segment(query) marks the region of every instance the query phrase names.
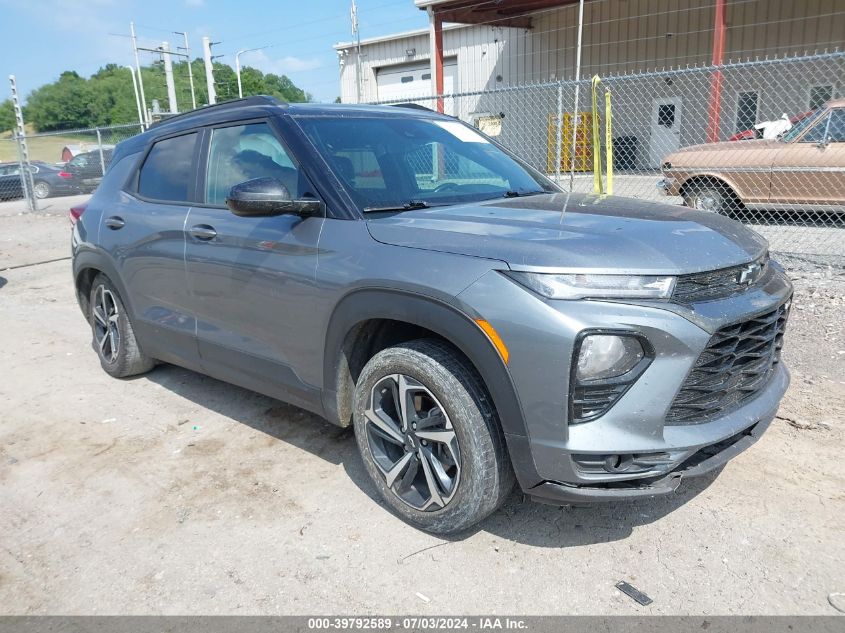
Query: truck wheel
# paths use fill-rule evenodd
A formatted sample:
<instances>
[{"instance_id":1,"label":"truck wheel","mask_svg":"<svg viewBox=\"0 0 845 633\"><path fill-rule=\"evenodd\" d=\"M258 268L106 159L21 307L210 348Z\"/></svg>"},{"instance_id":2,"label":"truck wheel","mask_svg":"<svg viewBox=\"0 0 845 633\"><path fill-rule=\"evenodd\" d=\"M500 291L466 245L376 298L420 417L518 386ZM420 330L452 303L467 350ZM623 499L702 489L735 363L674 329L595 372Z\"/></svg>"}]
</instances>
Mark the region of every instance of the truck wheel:
<instances>
[{"instance_id":1,"label":"truck wheel","mask_svg":"<svg viewBox=\"0 0 845 633\"><path fill-rule=\"evenodd\" d=\"M428 532L444 534L460 531L477 523L497 509L513 488L514 476L496 412L479 376L469 363L451 346L436 340L422 339L397 345L379 352L365 366L355 387L354 424L356 439L366 468L379 493L391 508L407 522Z\"/></svg>"},{"instance_id":2,"label":"truck wheel","mask_svg":"<svg viewBox=\"0 0 845 633\"><path fill-rule=\"evenodd\" d=\"M105 275L100 274L94 279L89 300L89 320L93 335L92 346L98 354L102 368L113 377L122 378L146 372L153 368L155 361L144 354L139 348L131 322L117 290Z\"/></svg>"}]
</instances>

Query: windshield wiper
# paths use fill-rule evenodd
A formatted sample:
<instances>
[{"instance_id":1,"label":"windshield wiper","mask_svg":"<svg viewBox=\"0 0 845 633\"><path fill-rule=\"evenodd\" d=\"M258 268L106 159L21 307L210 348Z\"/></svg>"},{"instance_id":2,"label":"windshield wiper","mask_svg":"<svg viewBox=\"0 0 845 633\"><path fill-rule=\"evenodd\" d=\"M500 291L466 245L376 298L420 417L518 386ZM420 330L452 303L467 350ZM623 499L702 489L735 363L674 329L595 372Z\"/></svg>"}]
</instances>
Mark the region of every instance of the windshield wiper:
<instances>
[{"instance_id":1,"label":"windshield wiper","mask_svg":"<svg viewBox=\"0 0 845 633\"><path fill-rule=\"evenodd\" d=\"M549 192L542 190L523 192L512 190L504 193L502 197L508 198L517 197L524 197L545 194Z\"/></svg>"},{"instance_id":2,"label":"windshield wiper","mask_svg":"<svg viewBox=\"0 0 845 633\"><path fill-rule=\"evenodd\" d=\"M423 200L411 200L403 204L379 207L374 206L366 207L362 210L366 213L400 211L423 209L432 207L429 203Z\"/></svg>"}]
</instances>

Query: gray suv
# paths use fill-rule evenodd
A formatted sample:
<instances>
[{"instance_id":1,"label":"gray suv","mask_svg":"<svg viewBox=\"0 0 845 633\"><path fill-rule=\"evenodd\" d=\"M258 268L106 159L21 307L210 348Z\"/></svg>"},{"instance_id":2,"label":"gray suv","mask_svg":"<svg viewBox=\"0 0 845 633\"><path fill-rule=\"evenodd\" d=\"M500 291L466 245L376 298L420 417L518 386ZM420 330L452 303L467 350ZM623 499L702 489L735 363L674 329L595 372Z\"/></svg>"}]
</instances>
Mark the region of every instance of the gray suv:
<instances>
[{"instance_id":1,"label":"gray suv","mask_svg":"<svg viewBox=\"0 0 845 633\"><path fill-rule=\"evenodd\" d=\"M622 198L569 194L486 136L453 118L417 108L282 104L261 96L178 115L119 145L102 183L86 206L72 209L73 281L103 369L116 378L150 371L158 361L177 364L297 405L343 427L352 426L366 468L384 502L409 523L432 532L451 533L471 526L497 509L515 485L542 502L563 504L622 500L672 493L684 479L718 468L761 436L775 414L790 377L779 356L793 289L761 237L732 220L709 213Z\"/></svg>"}]
</instances>

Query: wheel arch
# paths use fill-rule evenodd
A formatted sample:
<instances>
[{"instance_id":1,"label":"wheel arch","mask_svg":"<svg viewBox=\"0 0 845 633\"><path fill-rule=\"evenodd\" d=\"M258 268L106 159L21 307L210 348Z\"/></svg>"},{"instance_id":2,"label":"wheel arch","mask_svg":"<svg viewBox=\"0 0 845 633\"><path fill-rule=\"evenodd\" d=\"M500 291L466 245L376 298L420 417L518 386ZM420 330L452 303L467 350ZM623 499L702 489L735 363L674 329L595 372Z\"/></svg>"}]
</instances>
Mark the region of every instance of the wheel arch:
<instances>
[{"instance_id":1,"label":"wheel arch","mask_svg":"<svg viewBox=\"0 0 845 633\"><path fill-rule=\"evenodd\" d=\"M460 352L480 375L497 411L504 432L509 435L527 436L518 396L506 366L493 345L471 316L442 300L412 292L389 289L362 289L346 295L336 306L327 329L323 367L324 380L323 403L327 417L334 423L344 426L351 424L352 396L357 375L369 359L380 350L399 342L432 335L449 343Z\"/></svg>"},{"instance_id":2,"label":"wheel arch","mask_svg":"<svg viewBox=\"0 0 845 633\"><path fill-rule=\"evenodd\" d=\"M130 317L134 316L130 298L111 260L104 255L95 251L87 251L76 254L73 261L73 272L77 301L84 315L88 318L89 302L90 294L94 280L98 274L104 274L114 285L118 289L122 302Z\"/></svg>"},{"instance_id":3,"label":"wheel arch","mask_svg":"<svg viewBox=\"0 0 845 633\"><path fill-rule=\"evenodd\" d=\"M726 188L735 199L741 202L742 198L735 182L731 179L724 176L710 173L697 173L687 178L680 186L678 191L680 196L685 198L691 188L699 184L711 184Z\"/></svg>"}]
</instances>

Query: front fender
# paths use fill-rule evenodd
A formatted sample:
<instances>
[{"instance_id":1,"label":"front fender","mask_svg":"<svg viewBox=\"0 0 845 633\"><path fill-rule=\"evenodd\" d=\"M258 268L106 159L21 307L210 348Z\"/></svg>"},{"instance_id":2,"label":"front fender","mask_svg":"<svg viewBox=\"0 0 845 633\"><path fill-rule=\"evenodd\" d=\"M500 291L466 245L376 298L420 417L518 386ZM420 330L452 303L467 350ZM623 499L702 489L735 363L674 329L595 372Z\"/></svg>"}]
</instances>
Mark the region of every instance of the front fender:
<instances>
[{"instance_id":1,"label":"front fender","mask_svg":"<svg viewBox=\"0 0 845 633\"><path fill-rule=\"evenodd\" d=\"M324 365L324 384L328 387L335 385L344 342L348 334L359 324L371 319L389 319L413 324L430 330L446 339L467 356L482 377L494 401L505 432L510 434L525 435L525 427L518 397L505 365L487 336L474 321L467 307L458 308L433 297L395 289L363 289L354 291L342 298L335 308L329 323L325 344ZM324 395L326 411L337 413L336 391L327 388Z\"/></svg>"}]
</instances>

